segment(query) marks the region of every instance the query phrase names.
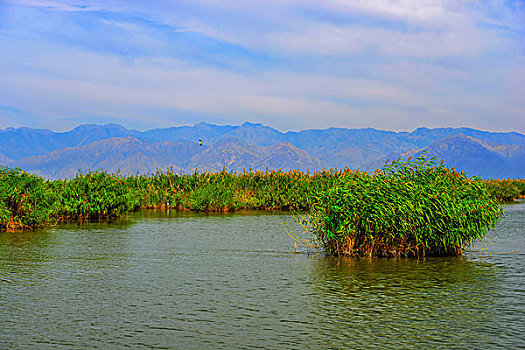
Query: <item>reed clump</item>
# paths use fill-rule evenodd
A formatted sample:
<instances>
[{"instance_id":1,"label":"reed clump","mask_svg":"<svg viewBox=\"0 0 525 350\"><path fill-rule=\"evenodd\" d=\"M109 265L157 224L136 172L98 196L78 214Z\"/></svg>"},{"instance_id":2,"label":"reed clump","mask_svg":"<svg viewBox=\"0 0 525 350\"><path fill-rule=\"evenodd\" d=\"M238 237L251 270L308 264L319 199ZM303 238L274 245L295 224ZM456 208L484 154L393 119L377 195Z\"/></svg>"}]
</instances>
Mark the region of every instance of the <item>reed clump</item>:
<instances>
[{"instance_id":1,"label":"reed clump","mask_svg":"<svg viewBox=\"0 0 525 350\"><path fill-rule=\"evenodd\" d=\"M146 208L170 207L181 210L204 211L231 211L243 209L292 210L302 211L307 210L311 203L311 193L318 188L323 188L327 186L343 173L342 171L324 171L311 175L307 172L295 171L284 172L279 170L256 171L250 170L239 173L232 173L225 171L214 173L200 173L196 171L191 174L178 174L171 169L165 172L160 170L155 173L131 176L126 179L126 183L134 190L139 206Z\"/></svg>"},{"instance_id":2,"label":"reed clump","mask_svg":"<svg viewBox=\"0 0 525 350\"><path fill-rule=\"evenodd\" d=\"M18 169L5 168L0 168L0 230L11 232L21 230L47 226L52 223L53 219L52 217L53 205L56 199L56 194L47 187L48 183L41 178Z\"/></svg>"},{"instance_id":3,"label":"reed clump","mask_svg":"<svg viewBox=\"0 0 525 350\"><path fill-rule=\"evenodd\" d=\"M52 206L52 214L56 219L66 221L82 221L94 219L109 219L121 217L131 211L138 207L137 194L134 189L130 187L125 178L116 174L110 174L101 170L96 170L85 173L79 172L73 179L59 180L49 182L48 186L53 192L57 194Z\"/></svg>"},{"instance_id":4,"label":"reed clump","mask_svg":"<svg viewBox=\"0 0 525 350\"><path fill-rule=\"evenodd\" d=\"M79 173L72 179L49 181L16 169L0 168L0 230L14 231L48 226L60 221L79 221L117 218L139 208L171 208L179 210L227 212L244 209L285 210L300 212L310 212L315 219L312 223L329 252L336 254L362 254L397 255L426 254L430 251L446 254L459 250L471 239L455 233L467 228L472 232L477 227L495 224L496 202L525 194L525 180L489 180L469 179L452 169L427 163L409 163L398 161L373 174L346 169L333 169L314 172L270 170L262 171L249 170L237 173L223 171L215 173L176 173L172 168L150 174L125 176L107 173L101 170ZM342 232L365 232L348 240L343 239ZM435 238L438 231L453 235ZM355 244L368 248L356 251Z\"/></svg>"},{"instance_id":5,"label":"reed clump","mask_svg":"<svg viewBox=\"0 0 525 350\"><path fill-rule=\"evenodd\" d=\"M338 178L334 187L322 192L318 193L309 214L309 226L328 255L366 257L376 256L385 257L404 256L460 255L467 246L483 237L487 229L495 226L503 211L495 199L491 197L485 184L478 179L469 179L462 173L428 160L424 156L413 161L396 160L374 174L362 173L350 173Z\"/></svg>"},{"instance_id":6,"label":"reed clump","mask_svg":"<svg viewBox=\"0 0 525 350\"><path fill-rule=\"evenodd\" d=\"M511 202L518 198L525 198L525 179L492 179L488 180L483 180L488 189L489 195L494 198L500 202Z\"/></svg>"}]
</instances>

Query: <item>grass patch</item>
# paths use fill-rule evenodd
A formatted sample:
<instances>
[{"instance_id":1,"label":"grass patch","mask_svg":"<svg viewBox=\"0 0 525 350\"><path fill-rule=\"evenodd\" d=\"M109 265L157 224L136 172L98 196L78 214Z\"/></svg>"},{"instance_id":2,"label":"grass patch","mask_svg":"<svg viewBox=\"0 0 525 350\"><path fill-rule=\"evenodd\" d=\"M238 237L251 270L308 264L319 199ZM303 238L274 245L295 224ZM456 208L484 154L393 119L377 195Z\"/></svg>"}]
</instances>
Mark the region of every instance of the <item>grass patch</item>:
<instances>
[{"instance_id":1,"label":"grass patch","mask_svg":"<svg viewBox=\"0 0 525 350\"><path fill-rule=\"evenodd\" d=\"M494 227L502 214L502 208L495 199L491 197L486 185L478 179L469 179L464 174L422 157L413 161L394 161L382 170L371 175L366 173L351 173L339 178L334 187L318 194L310 211L309 227L329 255L366 257L375 256L389 257L394 256L459 255L465 248L477 240L482 239L488 228Z\"/></svg>"},{"instance_id":2,"label":"grass patch","mask_svg":"<svg viewBox=\"0 0 525 350\"><path fill-rule=\"evenodd\" d=\"M308 225L328 254L348 256L399 256L460 255L468 245L482 238L488 229L496 225L502 213L499 202L525 195L525 180L481 180L477 178L467 178L464 174L424 158L411 161L396 160L374 174L346 169L332 169L313 173L297 171L283 172L279 170L206 173L181 174L169 169L145 175L124 176L117 174L109 174L100 170L78 174L72 179L49 181L17 169L0 168L0 230L7 231L25 230L49 226L61 221L81 221L121 217L138 208L167 208L196 211L231 211L247 209L284 210L309 213Z\"/></svg>"}]
</instances>

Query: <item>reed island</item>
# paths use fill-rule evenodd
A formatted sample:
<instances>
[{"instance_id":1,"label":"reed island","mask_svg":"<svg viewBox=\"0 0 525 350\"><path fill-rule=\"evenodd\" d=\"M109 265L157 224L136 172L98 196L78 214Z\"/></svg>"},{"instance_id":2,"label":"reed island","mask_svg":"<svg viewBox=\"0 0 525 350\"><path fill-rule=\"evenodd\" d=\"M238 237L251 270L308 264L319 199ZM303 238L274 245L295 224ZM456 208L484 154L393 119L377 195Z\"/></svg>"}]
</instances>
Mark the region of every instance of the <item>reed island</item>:
<instances>
[{"instance_id":1,"label":"reed island","mask_svg":"<svg viewBox=\"0 0 525 350\"><path fill-rule=\"evenodd\" d=\"M387 163L382 169L372 173L342 169L325 170L313 173L297 171L284 172L280 170L204 173L181 174L169 169L148 174L125 176L98 170L85 173L79 172L74 178L50 181L18 169L0 168L0 230L11 232L48 227L64 221L81 221L118 218L141 208L166 208L196 211L233 211L243 209L286 210L303 213L307 219L303 223L311 231L327 254L342 256L406 256L459 255L472 243L483 238L488 229L495 226L503 213L500 202L525 195L525 180L485 180L469 177L432 159L428 160L424 157L407 161L400 159Z\"/></svg>"}]
</instances>

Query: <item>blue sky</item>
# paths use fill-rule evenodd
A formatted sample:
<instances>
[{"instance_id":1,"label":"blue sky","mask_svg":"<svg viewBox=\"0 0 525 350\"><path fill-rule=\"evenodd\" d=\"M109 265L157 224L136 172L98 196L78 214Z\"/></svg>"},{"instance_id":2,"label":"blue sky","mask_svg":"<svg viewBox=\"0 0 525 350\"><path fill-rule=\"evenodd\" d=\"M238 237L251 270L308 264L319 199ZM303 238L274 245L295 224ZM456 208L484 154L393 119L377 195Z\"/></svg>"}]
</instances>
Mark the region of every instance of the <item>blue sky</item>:
<instances>
[{"instance_id":1,"label":"blue sky","mask_svg":"<svg viewBox=\"0 0 525 350\"><path fill-rule=\"evenodd\" d=\"M66 130L84 123L117 123L140 130L205 122L238 125L246 121L263 123L283 131L335 127L412 130L418 127L467 126L485 130L525 132L525 1L337 0L316 1L284 0L102 1L0 0L0 128L25 126Z\"/></svg>"}]
</instances>

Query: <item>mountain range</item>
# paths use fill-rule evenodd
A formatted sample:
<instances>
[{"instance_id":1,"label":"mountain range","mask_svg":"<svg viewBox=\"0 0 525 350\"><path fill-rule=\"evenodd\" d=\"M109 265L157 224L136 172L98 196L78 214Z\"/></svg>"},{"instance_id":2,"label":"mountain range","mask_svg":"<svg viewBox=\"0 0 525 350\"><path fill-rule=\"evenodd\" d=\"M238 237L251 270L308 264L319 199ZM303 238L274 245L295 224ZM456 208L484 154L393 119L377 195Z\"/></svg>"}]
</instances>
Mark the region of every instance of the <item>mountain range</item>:
<instances>
[{"instance_id":1,"label":"mountain range","mask_svg":"<svg viewBox=\"0 0 525 350\"><path fill-rule=\"evenodd\" d=\"M204 123L194 125L141 131L133 130L114 124L99 125L89 124L79 126L67 132L55 132L46 129L18 128L8 128L0 131L0 164L10 167L18 167L49 179L71 177L80 170L99 169L126 174L152 172L170 167L177 171L219 171L223 169L230 171L280 169L284 171L293 169L314 171L323 169L348 167L353 169L374 170L381 167L387 159L420 155L423 151L472 176L477 175L487 178L525 178L525 135L514 132L506 133L482 131L469 128L419 128L411 132L397 132L372 129L356 129L334 128L284 133L267 126L247 122L239 126L221 126Z\"/></svg>"}]
</instances>

